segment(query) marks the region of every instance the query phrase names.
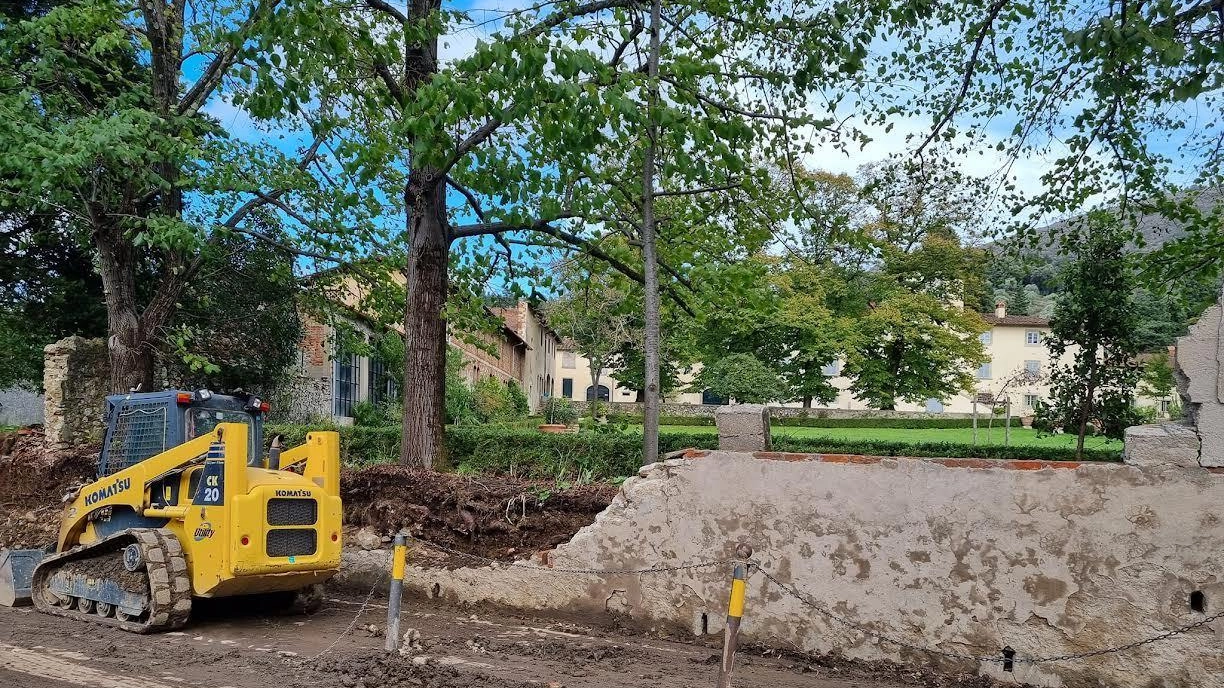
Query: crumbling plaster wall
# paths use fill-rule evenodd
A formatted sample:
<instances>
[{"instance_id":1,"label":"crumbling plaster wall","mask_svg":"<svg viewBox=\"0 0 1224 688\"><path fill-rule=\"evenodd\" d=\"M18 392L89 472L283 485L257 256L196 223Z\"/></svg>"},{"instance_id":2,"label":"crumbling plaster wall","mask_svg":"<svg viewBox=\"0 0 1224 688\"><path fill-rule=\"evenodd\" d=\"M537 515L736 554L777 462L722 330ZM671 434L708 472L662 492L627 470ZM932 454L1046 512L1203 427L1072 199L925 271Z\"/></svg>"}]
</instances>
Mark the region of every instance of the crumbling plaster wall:
<instances>
[{"instance_id":1,"label":"crumbling plaster wall","mask_svg":"<svg viewBox=\"0 0 1224 688\"><path fill-rule=\"evenodd\" d=\"M850 621L908 642L958 653L995 655L1009 645L1022 657L1072 653L1128 643L1204 617L1189 608L1190 592L1204 591L1209 613L1224 606L1224 475L1202 468L832 456L702 451L644 468L592 525L542 558L559 568L636 568L729 558L735 541L749 541L764 569ZM1224 686L1224 622L1130 651L1082 661L1034 666L1022 663L1006 675L998 665L942 659L880 643L819 616L758 574L750 578L744 639L777 646L926 665L938 663L1041 686L1167 688ZM537 610L621 614L647 625L700 629L704 613L710 633L721 629L728 587L726 568L614 577L565 574L516 568L485 567L453 570L414 568L407 585L423 594ZM349 575L383 569L385 552L351 554Z\"/></svg>"}]
</instances>

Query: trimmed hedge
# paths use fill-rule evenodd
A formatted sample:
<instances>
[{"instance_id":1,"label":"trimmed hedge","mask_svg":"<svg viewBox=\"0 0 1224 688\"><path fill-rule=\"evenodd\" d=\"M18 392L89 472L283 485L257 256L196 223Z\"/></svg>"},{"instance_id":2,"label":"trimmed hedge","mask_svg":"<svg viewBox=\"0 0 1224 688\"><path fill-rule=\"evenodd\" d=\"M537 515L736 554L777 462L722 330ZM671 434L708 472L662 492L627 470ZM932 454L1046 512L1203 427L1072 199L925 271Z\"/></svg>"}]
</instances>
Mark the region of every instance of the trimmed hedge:
<instances>
[{"instance_id":1,"label":"trimmed hedge","mask_svg":"<svg viewBox=\"0 0 1224 688\"><path fill-rule=\"evenodd\" d=\"M848 428L940 429L964 429L973 427L973 418L827 418L811 416L800 416L796 417L771 417L771 427ZM689 417L679 416L660 416L660 426L715 426L715 419L710 416ZM1008 425L1005 418L995 417L991 427L1002 428ZM990 421L990 417L982 417L977 420L979 428L985 428ZM1020 418L1013 417L1010 423L1013 428L1021 427ZM643 419L639 416L630 416L630 423L641 424Z\"/></svg>"},{"instance_id":2,"label":"trimmed hedge","mask_svg":"<svg viewBox=\"0 0 1224 688\"><path fill-rule=\"evenodd\" d=\"M1012 446L934 442L914 443L891 441L774 435L773 440L774 450L786 452L853 454L887 456L1003 459L1020 460L1075 461L1075 450L1068 447ZM1121 452L1096 449L1085 449L1083 457L1084 461L1116 462L1121 460Z\"/></svg>"},{"instance_id":3,"label":"trimmed hedge","mask_svg":"<svg viewBox=\"0 0 1224 688\"><path fill-rule=\"evenodd\" d=\"M591 480L633 475L643 463L641 436L635 433L593 432L544 434L532 429L500 427L456 427L445 429L451 464L462 470L480 473L510 473L525 477L552 478L582 477ZM954 443L915 443L811 437L795 437L779 434L774 437L774 450L789 452L856 454L890 456L1009 459L1063 461L1074 460L1074 449L1058 447L974 445ZM347 467L396 462L399 452L400 428L268 425L265 429L265 438L281 433L289 446L301 444L310 430L336 430L340 432L342 461ZM718 437L712 433L662 433L660 437L660 453L664 454L686 448L717 449ZM1103 450L1085 450L1084 459L1090 461L1120 461L1120 452Z\"/></svg>"}]
</instances>

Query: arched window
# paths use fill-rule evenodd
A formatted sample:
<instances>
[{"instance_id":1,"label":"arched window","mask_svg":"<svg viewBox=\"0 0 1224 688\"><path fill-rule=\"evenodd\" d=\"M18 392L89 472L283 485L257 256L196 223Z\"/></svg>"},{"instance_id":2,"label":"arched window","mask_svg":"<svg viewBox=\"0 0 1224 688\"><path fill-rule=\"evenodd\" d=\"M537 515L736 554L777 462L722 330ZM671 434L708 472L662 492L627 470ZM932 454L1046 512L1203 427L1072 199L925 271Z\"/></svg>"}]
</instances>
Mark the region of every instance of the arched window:
<instances>
[{"instance_id":1,"label":"arched window","mask_svg":"<svg viewBox=\"0 0 1224 688\"><path fill-rule=\"evenodd\" d=\"M606 402L610 400L610 391L608 387L602 384L598 386L597 392L595 386L588 386L586 393L586 401L596 401L596 393L598 396L598 400Z\"/></svg>"}]
</instances>

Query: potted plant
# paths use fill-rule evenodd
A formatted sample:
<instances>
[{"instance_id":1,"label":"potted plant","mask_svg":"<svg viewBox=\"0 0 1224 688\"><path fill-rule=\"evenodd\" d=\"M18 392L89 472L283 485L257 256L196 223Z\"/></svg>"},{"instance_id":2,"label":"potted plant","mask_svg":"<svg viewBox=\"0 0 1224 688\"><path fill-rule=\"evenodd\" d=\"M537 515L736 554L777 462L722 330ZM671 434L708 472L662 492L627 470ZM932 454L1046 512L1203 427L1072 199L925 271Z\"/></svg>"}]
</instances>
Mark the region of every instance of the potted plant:
<instances>
[{"instance_id":1,"label":"potted plant","mask_svg":"<svg viewBox=\"0 0 1224 688\"><path fill-rule=\"evenodd\" d=\"M537 426L540 431L546 433L562 433L567 431L569 425L577 419L577 412L567 398L550 397L546 400L542 411L546 422Z\"/></svg>"}]
</instances>

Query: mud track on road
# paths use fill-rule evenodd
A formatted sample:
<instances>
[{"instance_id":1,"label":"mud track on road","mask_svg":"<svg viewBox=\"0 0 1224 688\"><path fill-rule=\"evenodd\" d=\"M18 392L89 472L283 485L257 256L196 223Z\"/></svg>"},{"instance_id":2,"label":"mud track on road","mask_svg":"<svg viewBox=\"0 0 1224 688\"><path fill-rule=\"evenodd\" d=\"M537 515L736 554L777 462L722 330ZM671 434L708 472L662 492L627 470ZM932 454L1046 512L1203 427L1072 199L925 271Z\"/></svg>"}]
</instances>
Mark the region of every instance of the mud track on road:
<instances>
[{"instance_id":1,"label":"mud track on road","mask_svg":"<svg viewBox=\"0 0 1224 688\"><path fill-rule=\"evenodd\" d=\"M417 598L406 601L402 625L420 634L420 649L407 656L383 654L381 632L386 613L385 600L373 599L364 609L362 598L330 597L323 610L309 617L265 615L239 604L199 605L197 616L184 631L143 637L92 624L43 615L28 609L0 609L0 688L32 688L478 688L540 686L552 688L708 688L716 678L719 638L685 642L634 635L613 626L599 628L552 620L464 610ZM746 651L740 655L735 686L745 688L985 688L995 684L981 677L937 675L889 665Z\"/></svg>"}]
</instances>

